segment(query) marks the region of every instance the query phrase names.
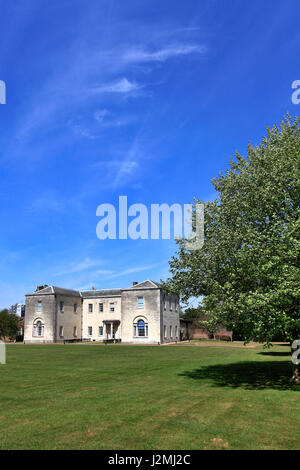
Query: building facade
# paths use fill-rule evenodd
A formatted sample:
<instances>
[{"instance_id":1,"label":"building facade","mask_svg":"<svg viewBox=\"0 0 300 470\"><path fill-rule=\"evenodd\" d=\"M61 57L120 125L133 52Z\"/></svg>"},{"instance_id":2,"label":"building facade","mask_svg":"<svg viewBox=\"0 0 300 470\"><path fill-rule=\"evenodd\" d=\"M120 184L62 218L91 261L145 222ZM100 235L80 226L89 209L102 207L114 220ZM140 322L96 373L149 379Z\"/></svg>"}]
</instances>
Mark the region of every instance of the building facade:
<instances>
[{"instance_id":1,"label":"building facade","mask_svg":"<svg viewBox=\"0 0 300 470\"><path fill-rule=\"evenodd\" d=\"M26 310L24 328L24 343L79 341L82 340L97 341L112 340L140 344L159 344L180 341L179 300L177 296L167 295L158 283L148 280L127 288L103 290L77 291L51 286L26 295Z\"/></svg>"}]
</instances>

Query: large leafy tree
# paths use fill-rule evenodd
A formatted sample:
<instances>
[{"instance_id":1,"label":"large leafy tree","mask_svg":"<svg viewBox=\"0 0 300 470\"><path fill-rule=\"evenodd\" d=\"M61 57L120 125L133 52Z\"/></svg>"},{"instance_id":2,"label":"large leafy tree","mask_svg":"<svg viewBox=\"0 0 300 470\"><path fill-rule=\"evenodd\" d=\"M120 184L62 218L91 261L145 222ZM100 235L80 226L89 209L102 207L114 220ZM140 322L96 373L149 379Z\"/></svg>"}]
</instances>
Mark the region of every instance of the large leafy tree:
<instances>
[{"instance_id":1,"label":"large leafy tree","mask_svg":"<svg viewBox=\"0 0 300 470\"><path fill-rule=\"evenodd\" d=\"M0 339L8 337L9 338L15 338L17 334L18 328L18 324L20 320L20 318L16 315L11 313L6 309L0 311Z\"/></svg>"},{"instance_id":2,"label":"large leafy tree","mask_svg":"<svg viewBox=\"0 0 300 470\"><path fill-rule=\"evenodd\" d=\"M185 240L178 240L179 250L170 262L170 270L172 277L166 282L170 290L181 294L182 299L186 300L192 296L204 296L203 307L216 324L221 324L230 329L241 330L246 342L254 339L270 343L275 336L284 337L288 340L300 339L300 277L299 260L300 226L299 222L300 182L299 168L300 160L300 118L293 119L288 115L279 127L267 128L267 135L258 146L248 145L248 155L244 157L237 153L235 159L231 159L226 174L221 174L212 181L219 197L214 201L205 204L205 233L203 249L192 251L186 249Z\"/></svg>"}]
</instances>

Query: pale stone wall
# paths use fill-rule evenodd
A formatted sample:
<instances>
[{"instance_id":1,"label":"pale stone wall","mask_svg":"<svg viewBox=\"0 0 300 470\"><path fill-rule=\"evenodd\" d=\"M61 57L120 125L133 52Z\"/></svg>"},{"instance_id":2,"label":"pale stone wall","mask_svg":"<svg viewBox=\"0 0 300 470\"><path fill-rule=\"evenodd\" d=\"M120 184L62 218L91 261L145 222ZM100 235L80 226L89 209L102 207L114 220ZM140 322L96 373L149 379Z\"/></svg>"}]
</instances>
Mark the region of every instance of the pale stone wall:
<instances>
[{"instance_id":1,"label":"pale stone wall","mask_svg":"<svg viewBox=\"0 0 300 470\"><path fill-rule=\"evenodd\" d=\"M62 293L51 293L50 287L48 292L43 294L31 294L26 296L26 309L24 331L24 342L62 342L66 340L87 339L94 341L102 341L107 338L106 326L108 321L114 322L115 338L126 342L140 344L155 344L180 340L180 327L178 298L166 296L160 287L149 287L144 285L140 287L117 290L109 290L106 295L103 291L82 293L82 296ZM140 317L148 324L148 336L144 337L134 336L134 325ZM33 336L33 324L38 318L44 325L44 333L43 337ZM138 307L138 297L143 297L144 301L143 309ZM42 312L38 311L38 301L42 301ZM103 335L99 336L99 327L103 327ZM110 303L114 303L114 312L110 308ZM103 312L100 312L99 304L103 304ZM170 310L169 302L170 297L173 303ZM88 327L92 327L92 335L89 334ZM89 304L93 306L91 314L89 310ZM74 311L74 304L77 304L77 312ZM166 326L166 335L164 338L164 326ZM172 338L169 332L172 325ZM177 303L177 312L175 308L175 299ZM60 306L63 301L63 312ZM163 304L166 298L166 306Z\"/></svg>"},{"instance_id":2,"label":"pale stone wall","mask_svg":"<svg viewBox=\"0 0 300 470\"><path fill-rule=\"evenodd\" d=\"M166 343L171 342L180 341L180 326L178 298L177 296L168 296L163 293L162 296L162 342ZM175 302L177 302L177 312L175 306ZM170 331L170 327L172 327L172 337ZM177 328L177 337L176 334L176 326ZM171 309L170 306L170 302L171 300ZM166 329L166 335L164 332Z\"/></svg>"},{"instance_id":3,"label":"pale stone wall","mask_svg":"<svg viewBox=\"0 0 300 470\"><path fill-rule=\"evenodd\" d=\"M37 342L53 342L55 339L54 330L55 332L55 315L56 307L55 294L50 294L44 295L26 295L26 309L24 325L24 343ZM44 326L44 337L33 337L33 325L35 320L40 319ZM38 303L40 300L42 303L42 310L40 313L38 310Z\"/></svg>"},{"instance_id":4,"label":"pale stone wall","mask_svg":"<svg viewBox=\"0 0 300 470\"><path fill-rule=\"evenodd\" d=\"M85 340L89 338L93 341L102 341L106 338L105 331L105 325L102 321L109 320L118 320L122 323L121 314L121 296L113 296L109 297L105 296L99 296L99 297L95 295L94 297L84 298L83 301L83 310L82 314L83 318L82 325L83 329L82 336ZM120 323L116 332L116 338L120 338L121 336ZM99 327L103 326L103 336L99 336ZM93 304L93 312L89 314L89 304ZM103 312L99 312L99 305L101 302L103 305ZM110 311L110 303L114 303L114 312ZM88 334L88 327L92 327L92 334L90 337Z\"/></svg>"},{"instance_id":5,"label":"pale stone wall","mask_svg":"<svg viewBox=\"0 0 300 470\"><path fill-rule=\"evenodd\" d=\"M64 295L46 294L34 295L26 295L26 309L24 327L24 343L32 342L36 343L41 342L61 342L72 339L81 339L81 328L82 314L81 297ZM33 325L36 320L40 320L44 325L44 336L33 336ZM42 311L38 312L38 302L42 301ZM60 312L60 302L64 302L64 312ZM77 304L77 313L74 313L74 304ZM74 335L74 327L77 327L77 336ZM60 326L63 330L63 336L60 336Z\"/></svg>"},{"instance_id":6,"label":"pale stone wall","mask_svg":"<svg viewBox=\"0 0 300 470\"><path fill-rule=\"evenodd\" d=\"M81 297L65 295L56 295L56 310L57 314L56 327L56 342L62 342L65 340L73 340L82 338L82 301ZM61 313L60 307L60 302L64 302L63 311ZM74 312L74 304L77 304L77 313ZM74 330L75 326L77 331L77 336L74 331ZM62 327L63 335L60 334Z\"/></svg>"},{"instance_id":7,"label":"pale stone wall","mask_svg":"<svg viewBox=\"0 0 300 470\"><path fill-rule=\"evenodd\" d=\"M160 323L161 313L161 302L160 289L152 288L147 289L139 288L135 289L132 288L122 291L122 321L121 325L122 335L122 342L130 342L139 344L152 343L161 343L161 327ZM148 337L134 337L133 323L139 318L141 318L148 323ZM138 302L137 298L140 296L144 298L144 308L138 308Z\"/></svg>"}]
</instances>

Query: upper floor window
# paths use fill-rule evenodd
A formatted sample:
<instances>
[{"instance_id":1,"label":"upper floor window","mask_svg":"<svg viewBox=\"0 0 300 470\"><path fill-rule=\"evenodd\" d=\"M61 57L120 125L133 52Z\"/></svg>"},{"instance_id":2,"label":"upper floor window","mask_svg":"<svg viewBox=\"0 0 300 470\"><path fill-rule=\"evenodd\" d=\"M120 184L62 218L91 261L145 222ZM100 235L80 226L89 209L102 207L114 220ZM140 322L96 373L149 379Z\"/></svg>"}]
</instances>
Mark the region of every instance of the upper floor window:
<instances>
[{"instance_id":1,"label":"upper floor window","mask_svg":"<svg viewBox=\"0 0 300 470\"><path fill-rule=\"evenodd\" d=\"M170 297L169 302L169 310L172 311L172 300Z\"/></svg>"},{"instance_id":2,"label":"upper floor window","mask_svg":"<svg viewBox=\"0 0 300 470\"><path fill-rule=\"evenodd\" d=\"M42 310L42 301L38 301L37 311L38 310L40 313Z\"/></svg>"},{"instance_id":3,"label":"upper floor window","mask_svg":"<svg viewBox=\"0 0 300 470\"><path fill-rule=\"evenodd\" d=\"M60 312L64 312L64 303L62 300L60 303Z\"/></svg>"},{"instance_id":4,"label":"upper floor window","mask_svg":"<svg viewBox=\"0 0 300 470\"><path fill-rule=\"evenodd\" d=\"M74 306L74 313L77 313L77 303L75 303Z\"/></svg>"},{"instance_id":5,"label":"upper floor window","mask_svg":"<svg viewBox=\"0 0 300 470\"><path fill-rule=\"evenodd\" d=\"M115 310L114 303L110 303L110 312L114 312Z\"/></svg>"},{"instance_id":6,"label":"upper floor window","mask_svg":"<svg viewBox=\"0 0 300 470\"><path fill-rule=\"evenodd\" d=\"M166 298L164 298L164 310L166 310L166 305L167 303Z\"/></svg>"},{"instance_id":7,"label":"upper floor window","mask_svg":"<svg viewBox=\"0 0 300 470\"><path fill-rule=\"evenodd\" d=\"M89 304L88 307L88 312L91 313L93 312L93 304Z\"/></svg>"},{"instance_id":8,"label":"upper floor window","mask_svg":"<svg viewBox=\"0 0 300 470\"><path fill-rule=\"evenodd\" d=\"M142 297L138 297L138 308L144 308L144 298Z\"/></svg>"},{"instance_id":9,"label":"upper floor window","mask_svg":"<svg viewBox=\"0 0 300 470\"><path fill-rule=\"evenodd\" d=\"M99 312L102 313L103 311L103 303L99 303Z\"/></svg>"},{"instance_id":10,"label":"upper floor window","mask_svg":"<svg viewBox=\"0 0 300 470\"><path fill-rule=\"evenodd\" d=\"M177 313L178 309L178 303L176 299L175 301L175 310Z\"/></svg>"}]
</instances>

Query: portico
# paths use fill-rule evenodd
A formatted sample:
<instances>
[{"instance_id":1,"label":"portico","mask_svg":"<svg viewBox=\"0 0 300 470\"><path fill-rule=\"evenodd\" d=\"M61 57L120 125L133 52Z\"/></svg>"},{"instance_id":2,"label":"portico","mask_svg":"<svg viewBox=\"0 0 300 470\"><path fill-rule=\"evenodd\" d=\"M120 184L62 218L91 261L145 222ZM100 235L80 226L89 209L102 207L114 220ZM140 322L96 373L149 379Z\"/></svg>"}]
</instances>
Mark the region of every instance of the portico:
<instances>
[{"instance_id":1,"label":"portico","mask_svg":"<svg viewBox=\"0 0 300 470\"><path fill-rule=\"evenodd\" d=\"M120 320L116 319L110 319L108 320L103 320L103 325L104 329L103 334L105 340L119 340L121 339L121 335Z\"/></svg>"}]
</instances>

